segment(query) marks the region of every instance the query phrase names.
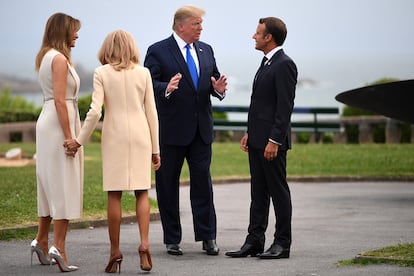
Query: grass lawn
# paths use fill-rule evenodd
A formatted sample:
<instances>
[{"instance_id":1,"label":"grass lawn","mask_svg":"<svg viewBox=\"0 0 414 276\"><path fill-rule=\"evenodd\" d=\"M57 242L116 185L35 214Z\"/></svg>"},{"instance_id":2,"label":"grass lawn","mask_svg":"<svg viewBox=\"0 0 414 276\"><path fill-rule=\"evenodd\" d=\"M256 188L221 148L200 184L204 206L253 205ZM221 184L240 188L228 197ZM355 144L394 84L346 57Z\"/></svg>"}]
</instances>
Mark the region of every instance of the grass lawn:
<instances>
[{"instance_id":1,"label":"grass lawn","mask_svg":"<svg viewBox=\"0 0 414 276\"><path fill-rule=\"evenodd\" d=\"M379 144L357 145L313 144L296 144L288 154L288 176L292 177L311 176L358 176L381 177L414 177L414 144ZM37 216L35 164L22 167L0 167L0 229L4 228L37 224ZM84 194L84 208L83 219L92 218L106 218L106 194L102 190L102 177L100 143L90 143L85 146L85 171ZM249 178L249 172L247 154L240 150L238 143L214 143L211 171L213 180L237 178ZM17 143L15 144L0 144L0 155L4 155L6 151L14 147L21 147L24 156L32 157L35 152L35 143ZM125 192L122 201L124 214L133 214L135 210L135 197ZM189 179L188 167L185 165L182 172L182 180L185 181ZM156 209L156 202L151 200L152 207ZM0 235L0 239L7 238Z\"/></svg>"},{"instance_id":2,"label":"grass lawn","mask_svg":"<svg viewBox=\"0 0 414 276\"><path fill-rule=\"evenodd\" d=\"M405 244L399 244L394 246L390 246L370 251L365 252L360 254L355 258L350 260L345 260L338 262L339 266L353 265L358 266L376 264L381 264L385 263L398 265L407 267L409 266L414 267L414 243L407 243Z\"/></svg>"}]
</instances>

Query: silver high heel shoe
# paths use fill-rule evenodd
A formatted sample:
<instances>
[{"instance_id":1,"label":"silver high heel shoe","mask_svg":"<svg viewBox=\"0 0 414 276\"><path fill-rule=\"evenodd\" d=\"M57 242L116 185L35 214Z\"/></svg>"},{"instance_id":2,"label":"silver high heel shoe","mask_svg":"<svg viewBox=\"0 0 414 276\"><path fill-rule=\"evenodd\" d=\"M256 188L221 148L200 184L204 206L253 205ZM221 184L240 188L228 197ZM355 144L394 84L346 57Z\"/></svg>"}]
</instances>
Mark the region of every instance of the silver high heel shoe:
<instances>
[{"instance_id":1,"label":"silver high heel shoe","mask_svg":"<svg viewBox=\"0 0 414 276\"><path fill-rule=\"evenodd\" d=\"M35 252L41 265L50 265L51 263L51 262L50 258L47 257L45 253L39 245L38 241L35 238L31 243L31 265L33 265L33 255Z\"/></svg>"},{"instance_id":2,"label":"silver high heel shoe","mask_svg":"<svg viewBox=\"0 0 414 276\"><path fill-rule=\"evenodd\" d=\"M58 265L61 272L69 272L77 270L79 268L76 266L71 266L73 265L66 266L62 257L60 253L57 249L56 247L52 246L49 250L49 254L50 258L56 260L56 262Z\"/></svg>"}]
</instances>

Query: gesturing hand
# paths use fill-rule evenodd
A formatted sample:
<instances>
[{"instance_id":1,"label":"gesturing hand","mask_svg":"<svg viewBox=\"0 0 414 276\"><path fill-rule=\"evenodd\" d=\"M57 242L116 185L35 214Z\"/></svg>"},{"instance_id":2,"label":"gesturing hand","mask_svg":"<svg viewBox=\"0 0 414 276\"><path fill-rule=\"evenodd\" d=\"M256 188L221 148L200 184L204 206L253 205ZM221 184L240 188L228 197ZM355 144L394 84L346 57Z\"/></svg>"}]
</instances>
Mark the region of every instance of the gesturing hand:
<instances>
[{"instance_id":1,"label":"gesturing hand","mask_svg":"<svg viewBox=\"0 0 414 276\"><path fill-rule=\"evenodd\" d=\"M180 80L181 80L182 76L180 73L178 73L172 77L169 82L166 89L167 93L171 93L178 89L178 85Z\"/></svg>"},{"instance_id":2,"label":"gesturing hand","mask_svg":"<svg viewBox=\"0 0 414 276\"><path fill-rule=\"evenodd\" d=\"M211 77L212 85L215 91L222 94L227 90L227 77L223 75L221 75L219 79L216 80L214 77Z\"/></svg>"}]
</instances>

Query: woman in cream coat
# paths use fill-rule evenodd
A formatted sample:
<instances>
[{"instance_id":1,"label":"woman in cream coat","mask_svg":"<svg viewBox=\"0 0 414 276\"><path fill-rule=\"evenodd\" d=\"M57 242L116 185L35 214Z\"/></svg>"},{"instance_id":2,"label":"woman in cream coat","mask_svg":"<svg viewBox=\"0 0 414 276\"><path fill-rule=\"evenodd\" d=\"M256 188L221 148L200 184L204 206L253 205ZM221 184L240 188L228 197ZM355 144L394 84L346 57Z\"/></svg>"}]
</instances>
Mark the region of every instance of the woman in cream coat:
<instances>
[{"instance_id":1,"label":"woman in cream coat","mask_svg":"<svg viewBox=\"0 0 414 276\"><path fill-rule=\"evenodd\" d=\"M148 240L150 209L147 190L151 188L151 162L156 171L160 166L158 131L158 120L154 97L151 77L149 71L139 64L139 53L133 37L127 32L118 30L108 34L101 47L98 57L102 65L94 71L94 89L91 106L80 132L76 139L65 141L65 145L69 150L76 149L87 142L101 116L102 106L105 105L105 112L102 131L103 190L108 192L108 207L107 211L109 236L111 245L109 262L105 270L107 272L115 272L121 269L122 255L119 247L121 214L121 203L122 191L135 191L136 201L136 214L139 227L141 245L138 250L140 256L141 270L151 270L152 266Z\"/></svg>"}]
</instances>

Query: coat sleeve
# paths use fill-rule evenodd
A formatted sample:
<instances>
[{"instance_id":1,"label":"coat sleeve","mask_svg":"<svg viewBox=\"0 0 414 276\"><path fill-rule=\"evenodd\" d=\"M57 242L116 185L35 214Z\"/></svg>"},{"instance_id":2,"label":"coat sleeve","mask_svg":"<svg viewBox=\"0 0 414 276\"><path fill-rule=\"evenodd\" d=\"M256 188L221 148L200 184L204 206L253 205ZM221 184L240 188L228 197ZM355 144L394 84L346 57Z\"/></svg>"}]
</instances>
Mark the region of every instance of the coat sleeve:
<instances>
[{"instance_id":1,"label":"coat sleeve","mask_svg":"<svg viewBox=\"0 0 414 276\"><path fill-rule=\"evenodd\" d=\"M159 128L158 117L155 102L154 96L152 79L148 69L146 69L146 79L145 100L144 104L145 112L150 131L152 146L152 154L156 154L160 153L159 146Z\"/></svg>"},{"instance_id":2,"label":"coat sleeve","mask_svg":"<svg viewBox=\"0 0 414 276\"><path fill-rule=\"evenodd\" d=\"M290 119L292 112L294 104L295 92L297 73L296 67L292 60L286 60L281 64L280 68L275 75L274 83L277 93L276 107L272 126L269 138L281 144L285 142L286 137L290 127Z\"/></svg>"},{"instance_id":3,"label":"coat sleeve","mask_svg":"<svg viewBox=\"0 0 414 276\"><path fill-rule=\"evenodd\" d=\"M76 139L79 144L82 145L86 144L88 141L90 136L94 130L98 122L101 117L102 112L102 108L104 101L104 93L102 76L100 75L98 70L96 69L94 73L93 83L94 91L92 95L92 101L90 107L83 124L80 133Z\"/></svg>"}]
</instances>

